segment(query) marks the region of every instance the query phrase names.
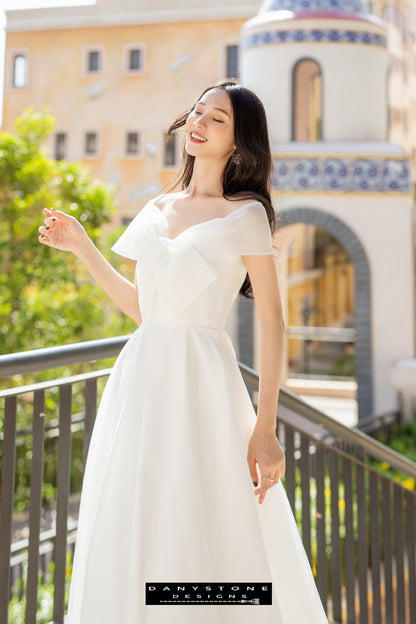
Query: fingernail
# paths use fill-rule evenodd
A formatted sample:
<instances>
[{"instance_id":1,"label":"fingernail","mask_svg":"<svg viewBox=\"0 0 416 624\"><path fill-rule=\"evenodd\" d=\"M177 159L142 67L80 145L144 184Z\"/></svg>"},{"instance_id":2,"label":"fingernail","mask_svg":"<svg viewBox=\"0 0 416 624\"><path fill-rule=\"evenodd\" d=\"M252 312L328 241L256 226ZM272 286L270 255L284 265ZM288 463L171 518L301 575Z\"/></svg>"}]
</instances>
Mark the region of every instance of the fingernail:
<instances>
[{"instance_id":1,"label":"fingernail","mask_svg":"<svg viewBox=\"0 0 416 624\"><path fill-rule=\"evenodd\" d=\"M257 481L253 481L253 484L256 488L258 484L258 482Z\"/></svg>"},{"instance_id":2,"label":"fingernail","mask_svg":"<svg viewBox=\"0 0 416 624\"><path fill-rule=\"evenodd\" d=\"M56 221L56 218L54 217L51 219L54 221Z\"/></svg>"},{"instance_id":3,"label":"fingernail","mask_svg":"<svg viewBox=\"0 0 416 624\"><path fill-rule=\"evenodd\" d=\"M46 226L46 229L49 230L50 228L50 226Z\"/></svg>"}]
</instances>

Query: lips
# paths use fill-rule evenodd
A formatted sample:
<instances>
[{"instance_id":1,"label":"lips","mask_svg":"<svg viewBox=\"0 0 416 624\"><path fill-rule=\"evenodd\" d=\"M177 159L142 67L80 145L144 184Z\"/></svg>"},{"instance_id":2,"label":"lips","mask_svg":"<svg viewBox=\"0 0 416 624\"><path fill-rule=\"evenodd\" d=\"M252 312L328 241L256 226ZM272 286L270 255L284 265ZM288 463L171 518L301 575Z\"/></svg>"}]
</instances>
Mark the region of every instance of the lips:
<instances>
[{"instance_id":1,"label":"lips","mask_svg":"<svg viewBox=\"0 0 416 624\"><path fill-rule=\"evenodd\" d=\"M198 133L194 132L192 132L191 131L190 136L191 141L199 143L203 143L207 141L207 139Z\"/></svg>"}]
</instances>

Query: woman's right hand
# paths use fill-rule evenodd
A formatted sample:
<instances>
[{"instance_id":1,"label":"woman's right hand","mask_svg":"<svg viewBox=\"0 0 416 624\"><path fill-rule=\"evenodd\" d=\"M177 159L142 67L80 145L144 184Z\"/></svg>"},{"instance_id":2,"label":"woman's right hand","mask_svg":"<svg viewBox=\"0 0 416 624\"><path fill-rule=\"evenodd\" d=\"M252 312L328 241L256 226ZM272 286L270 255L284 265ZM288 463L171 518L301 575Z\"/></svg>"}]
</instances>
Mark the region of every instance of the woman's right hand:
<instances>
[{"instance_id":1,"label":"woman's right hand","mask_svg":"<svg viewBox=\"0 0 416 624\"><path fill-rule=\"evenodd\" d=\"M69 251L76 254L89 239L84 227L73 217L63 212L56 210L50 210L46 208L42 210L45 217L44 221L45 225L38 228L40 235L38 239L40 243L60 250Z\"/></svg>"}]
</instances>

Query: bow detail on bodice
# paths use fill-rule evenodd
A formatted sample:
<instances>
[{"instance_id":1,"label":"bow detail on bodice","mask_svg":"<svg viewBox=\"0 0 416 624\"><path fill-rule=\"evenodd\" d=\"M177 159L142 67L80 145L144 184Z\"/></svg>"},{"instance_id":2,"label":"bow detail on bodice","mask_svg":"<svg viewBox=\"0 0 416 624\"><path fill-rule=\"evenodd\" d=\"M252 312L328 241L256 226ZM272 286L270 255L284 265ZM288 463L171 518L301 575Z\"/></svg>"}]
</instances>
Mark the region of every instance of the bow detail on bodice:
<instances>
[{"instance_id":1,"label":"bow detail on bodice","mask_svg":"<svg viewBox=\"0 0 416 624\"><path fill-rule=\"evenodd\" d=\"M116 253L119 244L124 249L128 249L128 257L145 262L147 266L154 264L153 281L162 302L166 300L166 305L173 314L178 314L187 308L218 276L217 271L198 250L193 247L188 238L182 236L172 240L163 235L166 228L164 221L157 218L155 213L147 215L147 218L141 218L146 211L144 208L135 219L134 227L132 229L133 222L112 248Z\"/></svg>"}]
</instances>

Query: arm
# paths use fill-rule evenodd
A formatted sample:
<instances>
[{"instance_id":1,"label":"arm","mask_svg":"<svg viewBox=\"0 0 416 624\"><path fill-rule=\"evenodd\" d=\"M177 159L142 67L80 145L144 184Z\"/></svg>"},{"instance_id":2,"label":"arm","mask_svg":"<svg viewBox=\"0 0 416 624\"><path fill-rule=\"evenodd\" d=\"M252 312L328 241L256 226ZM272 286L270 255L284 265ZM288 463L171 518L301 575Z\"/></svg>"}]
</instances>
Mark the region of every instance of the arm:
<instances>
[{"instance_id":1,"label":"arm","mask_svg":"<svg viewBox=\"0 0 416 624\"><path fill-rule=\"evenodd\" d=\"M87 235L82 225L74 218L60 211L44 209L43 213L46 217L44 226L39 227L39 242L48 246L65 251L70 251L79 258L91 275L117 307L139 325L141 321L138 299L137 285L132 283L117 272L104 257Z\"/></svg>"},{"instance_id":2,"label":"arm","mask_svg":"<svg viewBox=\"0 0 416 624\"><path fill-rule=\"evenodd\" d=\"M263 502L267 489L276 483L285 471L285 456L275 435L276 429L276 416L283 361L284 335L284 325L280 295L276 272L272 254L262 255L243 256L249 275L252 286L256 308L258 314L261 330L260 372L259 393L257 420L248 447L247 459L253 483L257 483L258 477L256 467L256 461L259 465L260 475L270 475L276 479L272 481L262 479L260 487L255 490L255 494L260 494L259 503Z\"/></svg>"}]
</instances>

